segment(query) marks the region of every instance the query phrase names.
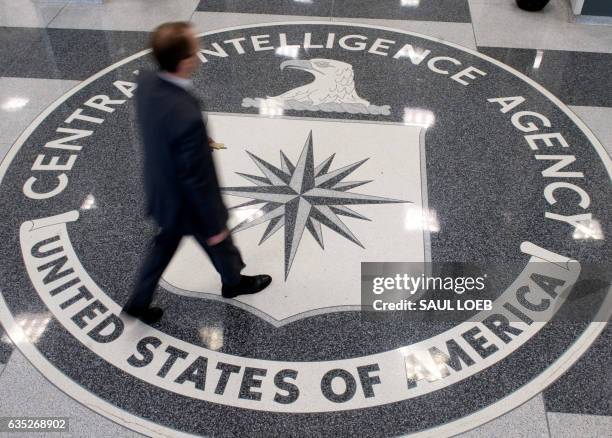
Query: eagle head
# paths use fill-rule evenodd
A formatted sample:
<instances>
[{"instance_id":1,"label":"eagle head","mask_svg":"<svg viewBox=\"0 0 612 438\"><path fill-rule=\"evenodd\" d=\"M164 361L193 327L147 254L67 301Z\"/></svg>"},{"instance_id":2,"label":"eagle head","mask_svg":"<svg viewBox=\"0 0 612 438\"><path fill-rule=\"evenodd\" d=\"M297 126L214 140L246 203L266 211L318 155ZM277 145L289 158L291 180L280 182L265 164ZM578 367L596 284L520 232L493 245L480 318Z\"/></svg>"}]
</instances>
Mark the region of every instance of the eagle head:
<instances>
[{"instance_id":1,"label":"eagle head","mask_svg":"<svg viewBox=\"0 0 612 438\"><path fill-rule=\"evenodd\" d=\"M341 74L345 74L349 72L352 74L353 70L352 66L349 64L341 61L319 58L315 58L310 60L290 60L282 62L280 66L281 70L290 69L297 69L309 72L316 77L328 76L332 77Z\"/></svg>"},{"instance_id":2,"label":"eagle head","mask_svg":"<svg viewBox=\"0 0 612 438\"><path fill-rule=\"evenodd\" d=\"M274 97L274 99L282 101L296 101L314 105L329 104L355 104L369 106L368 102L357 95L355 88L353 67L347 63L330 59L314 58L309 60L289 60L282 62L280 66L281 70L292 69L302 70L311 73L314 77L314 81L310 83Z\"/></svg>"}]
</instances>

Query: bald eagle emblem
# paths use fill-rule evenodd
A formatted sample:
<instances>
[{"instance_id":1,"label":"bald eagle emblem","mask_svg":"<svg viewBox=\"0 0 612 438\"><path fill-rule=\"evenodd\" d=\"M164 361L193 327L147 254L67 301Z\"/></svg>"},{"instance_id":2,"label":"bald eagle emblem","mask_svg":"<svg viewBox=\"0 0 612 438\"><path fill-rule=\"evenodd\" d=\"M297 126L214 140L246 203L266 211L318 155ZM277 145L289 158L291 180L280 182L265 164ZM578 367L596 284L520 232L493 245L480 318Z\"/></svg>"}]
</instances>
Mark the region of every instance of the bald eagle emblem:
<instances>
[{"instance_id":1,"label":"bald eagle emblem","mask_svg":"<svg viewBox=\"0 0 612 438\"><path fill-rule=\"evenodd\" d=\"M361 114L390 115L390 105L377 106L360 97L357 93L354 81L354 73L352 65L340 61L329 59L316 58L309 60L290 60L282 62L280 66L281 70L290 69L297 69L309 72L314 76L314 80L307 84L288 91L277 96L264 98L244 98L241 106L259 108L261 112L267 112L274 114L280 110L315 111Z\"/></svg>"}]
</instances>

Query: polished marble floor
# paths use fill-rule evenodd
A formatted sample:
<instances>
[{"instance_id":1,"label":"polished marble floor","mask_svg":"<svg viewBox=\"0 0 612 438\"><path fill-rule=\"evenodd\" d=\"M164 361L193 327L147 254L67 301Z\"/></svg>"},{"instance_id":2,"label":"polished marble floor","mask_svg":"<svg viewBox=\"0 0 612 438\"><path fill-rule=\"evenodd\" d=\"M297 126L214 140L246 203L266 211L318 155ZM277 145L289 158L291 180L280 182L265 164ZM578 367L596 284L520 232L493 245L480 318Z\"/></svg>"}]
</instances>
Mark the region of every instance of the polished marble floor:
<instances>
[{"instance_id":1,"label":"polished marble floor","mask_svg":"<svg viewBox=\"0 0 612 438\"><path fill-rule=\"evenodd\" d=\"M188 0L0 1L0 325L0 417L69 417L70 430L60 436L324 436L605 437L612 431L611 330L607 324L611 311L612 233L612 26L577 23L566 0L554 0L539 14L520 11L511 0L296 0L254 1ZM236 242L244 253L248 273L267 272L275 277L272 286L261 294L233 300L221 299L219 282L200 248L186 238L161 281L156 300L167 311L161 322L150 327L119 315L154 226L144 217L140 177L142 157L134 120L133 87L139 71L153 66L145 50L149 31L160 22L190 19L200 33L202 66L194 79L213 136L228 147L214 152ZM388 316L370 319L363 316L364 262L409 262L420 269L489 270L487 296L498 304L497 328L486 311L434 318ZM546 293L537 306L522 284ZM554 312L539 313L553 300ZM553 281L571 284L560 292Z\"/></svg>"}]
</instances>

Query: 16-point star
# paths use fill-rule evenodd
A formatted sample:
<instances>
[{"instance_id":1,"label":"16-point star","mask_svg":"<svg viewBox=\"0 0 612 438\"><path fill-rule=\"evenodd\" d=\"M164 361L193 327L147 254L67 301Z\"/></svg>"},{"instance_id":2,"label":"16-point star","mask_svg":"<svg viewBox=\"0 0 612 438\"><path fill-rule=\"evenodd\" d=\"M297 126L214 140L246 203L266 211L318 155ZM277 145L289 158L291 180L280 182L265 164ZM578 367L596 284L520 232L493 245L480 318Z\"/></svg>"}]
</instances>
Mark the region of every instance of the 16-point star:
<instances>
[{"instance_id":1,"label":"16-point star","mask_svg":"<svg viewBox=\"0 0 612 438\"><path fill-rule=\"evenodd\" d=\"M259 243L260 245L282 227L285 226L285 280L289 273L305 228L324 249L321 224L363 248L363 246L338 216L344 216L364 220L370 220L345 205L400 203L404 201L349 192L348 190L366 184L372 181L342 181L350 174L364 163L366 159L329 172L335 153L318 165L314 166L312 130L307 139L296 164L292 164L284 153L280 152L281 169L246 151L264 176L236 173L256 185L241 187L225 187L221 189L223 193L253 200L234 207L238 208L264 203L262 207L232 229L232 233L241 231L265 222L269 223Z\"/></svg>"}]
</instances>

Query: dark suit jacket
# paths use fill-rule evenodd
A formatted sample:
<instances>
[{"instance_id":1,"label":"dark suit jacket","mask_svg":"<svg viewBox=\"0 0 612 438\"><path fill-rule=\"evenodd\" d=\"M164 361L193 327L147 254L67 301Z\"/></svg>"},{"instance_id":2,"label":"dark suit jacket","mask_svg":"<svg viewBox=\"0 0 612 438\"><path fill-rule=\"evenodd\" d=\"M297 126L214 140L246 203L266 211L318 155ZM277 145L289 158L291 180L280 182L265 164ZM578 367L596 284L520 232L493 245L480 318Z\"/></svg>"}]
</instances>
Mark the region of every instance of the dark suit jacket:
<instances>
[{"instance_id":1,"label":"dark suit jacket","mask_svg":"<svg viewBox=\"0 0 612 438\"><path fill-rule=\"evenodd\" d=\"M173 229L183 234L191 234L196 231L207 237L217 234L224 229L228 216L227 210L221 198L207 133L198 99L186 90L161 78L155 73L142 71L139 76L136 98L137 115L144 145L144 174L147 212L163 228Z\"/></svg>"}]
</instances>

